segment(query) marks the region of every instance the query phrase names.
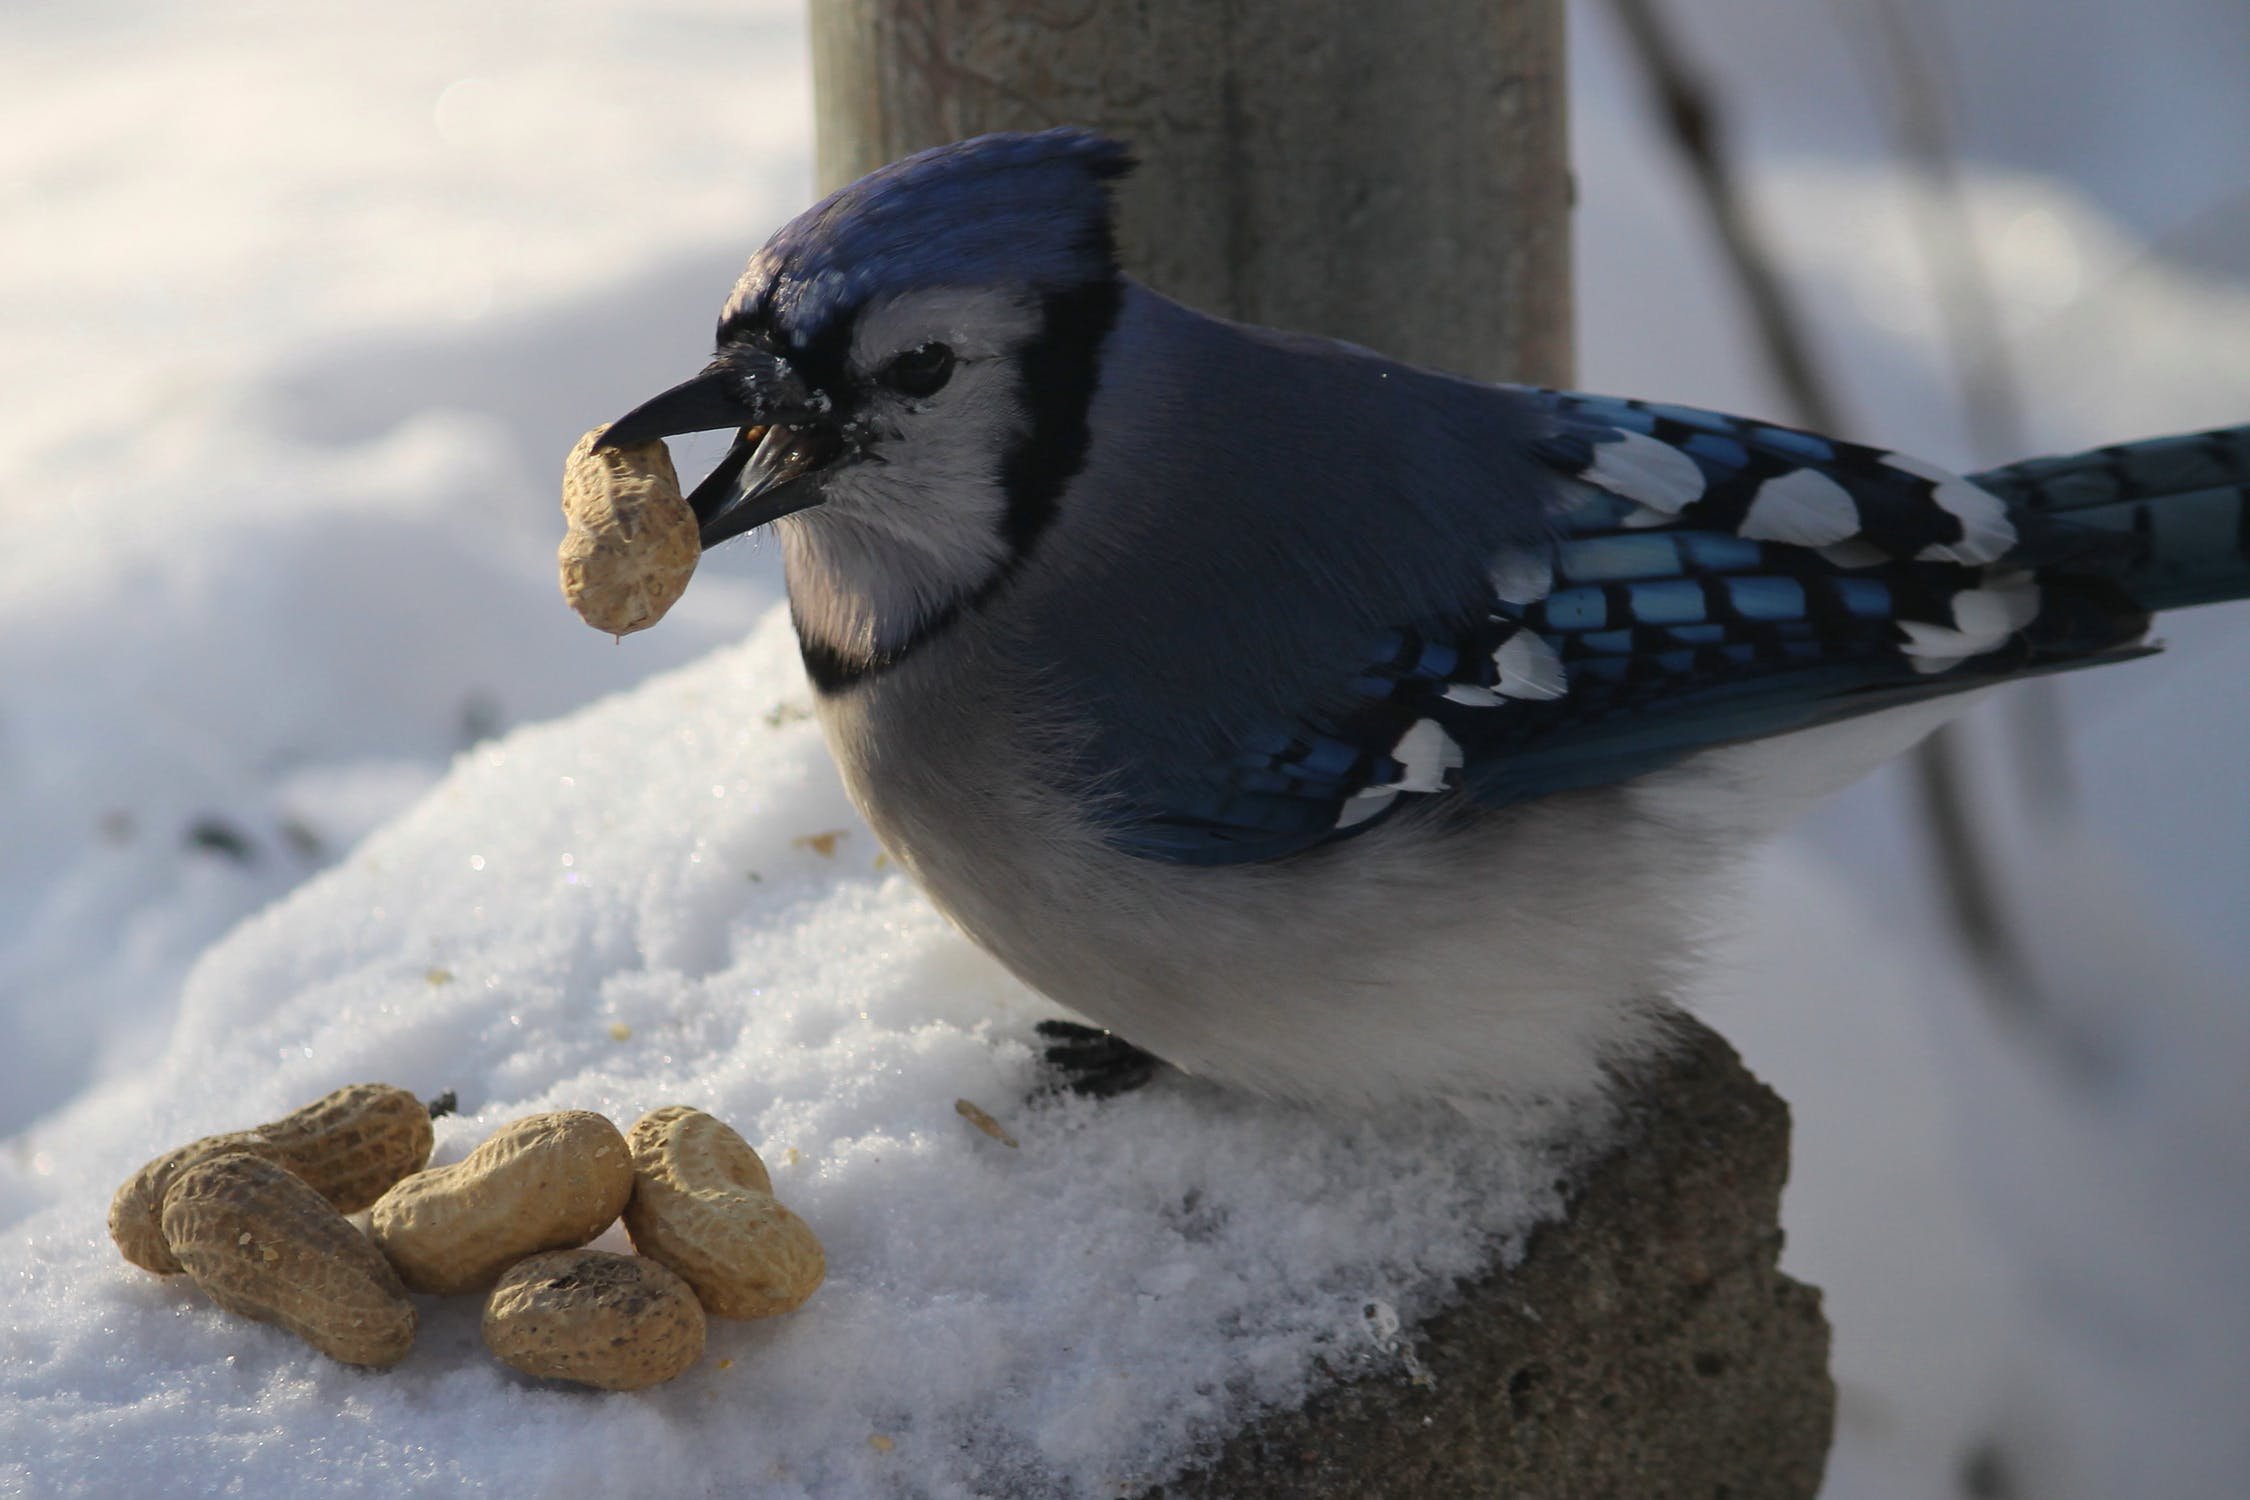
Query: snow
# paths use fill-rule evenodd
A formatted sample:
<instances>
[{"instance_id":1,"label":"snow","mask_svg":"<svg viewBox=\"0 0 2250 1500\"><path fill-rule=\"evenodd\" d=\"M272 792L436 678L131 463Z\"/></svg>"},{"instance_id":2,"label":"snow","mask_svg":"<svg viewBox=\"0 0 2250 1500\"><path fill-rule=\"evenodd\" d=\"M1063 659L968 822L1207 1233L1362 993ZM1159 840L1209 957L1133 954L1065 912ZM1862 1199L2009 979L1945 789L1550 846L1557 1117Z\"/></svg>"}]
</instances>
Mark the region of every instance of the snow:
<instances>
[{"instance_id":1,"label":"snow","mask_svg":"<svg viewBox=\"0 0 2250 1500\"><path fill-rule=\"evenodd\" d=\"M747 641L576 714L489 742L337 866L240 928L195 967L159 1070L99 1088L65 1113L47 1187L63 1206L33 1215L10 1298L51 1312L19 1333L7 1374L4 1448L55 1493L140 1494L209 1462L256 1493L395 1491L401 1473L456 1493L568 1493L594 1475L665 1474L661 1494L722 1492L733 1475L762 1475L762 1495L1108 1493L1161 1480L1167 1461L1247 1402L1287 1402L1305 1392L1315 1356L1342 1370L1397 1367L1371 1303L1410 1317L1556 1205L1553 1182L1577 1145L1528 1150L1436 1108L1377 1123L1342 1124L1182 1085L1108 1105L1026 1102L1040 1082L1028 1026L1053 1009L969 947L883 861L851 811L810 716L792 632L777 611ZM357 1078L456 1092L464 1115L439 1122L438 1159L454 1159L507 1119L540 1108L596 1108L625 1123L661 1103L691 1101L739 1125L771 1166L777 1192L823 1236L831 1276L804 1311L766 1324L716 1323L704 1363L648 1397L602 1404L513 1376L480 1350L475 1299L424 1300L425 1330L409 1362L378 1378L328 1365L282 1334L233 1322L186 1286L120 1268L98 1222L113 1170L222 1122L249 1122ZM960 1097L991 1109L1023 1144L1006 1149L955 1113ZM244 1445L177 1430L182 1410L201 1412ZM85 1390L88 1371L113 1369L123 1335L123 1384Z\"/></svg>"},{"instance_id":2,"label":"snow","mask_svg":"<svg viewBox=\"0 0 2250 1500\"><path fill-rule=\"evenodd\" d=\"M572 620L554 592L555 476L576 432L681 377L746 251L810 192L800 8L784 0L355 8L19 4L0 18L0 524L0 1323L0 1493L547 1493L965 1494L1015 1481L1097 1495L1155 1480L1254 1403L1293 1400L1316 1367L1387 1368L1443 1283L1547 1210L1548 1147L1506 1154L1439 1114L1348 1126L1175 1085L1102 1106L1033 1104L1029 1023L1051 1012L943 927L852 818L809 722L767 552L724 549L661 628L615 645ZM1826 1290L1842 1401L1830 1499L1951 1494L1972 1451L2003 1451L2024 1495L2206 1497L2243 1488L2250 1210L2245 1026L2250 618L2237 606L2168 619L2166 657L2063 684L2084 831L2059 833L2000 776L1981 779L2055 1009L2035 1027L1998 1014L1946 948L1895 773L1840 799L1764 864L1703 1008L1792 1103L1798 1124L1785 1265ZM428 1301L417 1353L382 1377L347 1371L116 1261L101 1222L114 1183L156 1149L370 1078L461 1096L441 1157L530 1109L700 1103L743 1128L830 1250L831 1283L791 1318L718 1329L708 1359L675 1385L629 1399L576 1396L511 1377L477 1348L472 1305ZM2248 262L2212 225L2243 166L2240 76L2241 20L2221 7L2164 0L2131 26L1948 15L1954 46L1989 75L1966 116L1971 192L2040 450L2245 419L2250 405ZM1742 108L1758 201L1807 293L1860 437L1954 464L1988 461L1959 423L1908 210L1856 66L1816 8L1735 0L1694 9L1690 35ZM1577 52L1583 382L1590 388L1780 414L1596 7ZM958 1097L991 1109L1023 1143L1012 1152L954 1114Z\"/></svg>"}]
</instances>

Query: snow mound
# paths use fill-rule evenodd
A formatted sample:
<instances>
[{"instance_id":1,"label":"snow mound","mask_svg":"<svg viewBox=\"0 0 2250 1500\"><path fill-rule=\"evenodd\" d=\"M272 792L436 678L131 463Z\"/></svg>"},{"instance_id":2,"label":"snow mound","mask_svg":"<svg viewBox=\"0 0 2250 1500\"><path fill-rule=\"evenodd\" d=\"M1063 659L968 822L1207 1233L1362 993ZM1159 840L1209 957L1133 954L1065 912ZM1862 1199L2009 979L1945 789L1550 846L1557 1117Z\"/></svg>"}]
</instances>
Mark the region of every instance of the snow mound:
<instances>
[{"instance_id":1,"label":"snow mound","mask_svg":"<svg viewBox=\"0 0 2250 1500\"><path fill-rule=\"evenodd\" d=\"M749 640L602 704L473 750L413 810L214 949L192 974L169 1050L152 1068L111 1078L42 1129L38 1183L53 1196L0 1259L12 1349L0 1389L0 1488L36 1479L42 1493L370 1493L890 1495L1111 1494L1159 1480L1256 1405L1296 1400L1322 1365L1344 1374L1397 1360L1389 1330L1556 1210L1562 1146L1501 1141L1436 1108L1370 1124L1264 1106L1176 1079L1105 1105L1029 1099L1042 1081L1029 1028L1052 1010L949 928L880 854L846 800L815 725L786 618L777 610ZM829 1250L829 1282L799 1314L757 1324L715 1323L708 1355L680 1381L638 1395L598 1397L517 1377L479 1347L476 1299L422 1299L423 1334L405 1365L377 1375L333 1365L283 1333L223 1316L189 1286L124 1266L103 1232L108 1192L147 1155L202 1132L252 1123L354 1079L457 1092L463 1114L439 1122L438 1161L456 1159L503 1121L542 1108L598 1108L622 1123L669 1101L705 1107L743 1130ZM999 1115L1023 1144L1012 1151L956 1115L962 1097Z\"/></svg>"}]
</instances>

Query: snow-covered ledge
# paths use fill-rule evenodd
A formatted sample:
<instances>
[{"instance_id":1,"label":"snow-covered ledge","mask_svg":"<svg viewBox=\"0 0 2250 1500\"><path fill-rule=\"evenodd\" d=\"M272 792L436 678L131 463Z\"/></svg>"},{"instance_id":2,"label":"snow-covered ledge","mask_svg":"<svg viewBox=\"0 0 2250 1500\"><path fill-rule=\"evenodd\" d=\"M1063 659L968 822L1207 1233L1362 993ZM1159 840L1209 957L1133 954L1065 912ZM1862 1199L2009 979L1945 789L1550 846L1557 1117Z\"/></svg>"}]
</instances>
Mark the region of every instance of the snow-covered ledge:
<instances>
[{"instance_id":1,"label":"snow-covered ledge","mask_svg":"<svg viewBox=\"0 0 2250 1500\"><path fill-rule=\"evenodd\" d=\"M1229 1441L1220 1459L1151 1494L1167 1500L1448 1500L1471 1495L1807 1500L1819 1490L1836 1411L1820 1292L1780 1273L1779 1200L1789 1166L1789 1112L1713 1031L1686 1021L1684 1048L1637 1089L1625 1138L1573 1185L1567 1218L1534 1231L1521 1264L1473 1278L1446 1309L1407 1335L1415 1354L1401 1369L1314 1394L1301 1409L1259 1419Z\"/></svg>"},{"instance_id":2,"label":"snow-covered ledge","mask_svg":"<svg viewBox=\"0 0 2250 1500\"><path fill-rule=\"evenodd\" d=\"M29 1140L44 1203L0 1248L0 1474L60 1493L704 1494L868 1500L889 1496L1119 1496L1183 1482L1204 1495L1463 1495L1531 1473L1523 1493L1805 1495L1818 1471L1829 1400L1811 1295L1772 1274L1784 1136L1780 1110L1708 1040L1637 1093L1624 1121L1556 1116L1474 1127L1441 1105L1361 1122L1272 1107L1176 1078L1113 1102L1026 1102L1044 1077L1029 1041L1047 1006L968 945L884 861L850 810L810 716L792 634L778 610L749 641L574 715L472 750L413 810L208 953L188 984L168 1050L44 1122ZM481 1347L477 1299L422 1299L418 1345L381 1374L337 1366L284 1333L222 1315L189 1286L123 1265L104 1232L110 1190L146 1157L193 1136L268 1119L345 1082L378 1080L458 1097L462 1114L438 1122L437 1161L456 1160L502 1122L537 1109L595 1108L624 1123L665 1102L703 1106L742 1129L828 1250L829 1281L801 1311L761 1323L715 1323L705 1359L670 1385L600 1396L519 1378ZM966 1098L999 1116L1021 1145L984 1135L954 1110Z\"/></svg>"}]
</instances>

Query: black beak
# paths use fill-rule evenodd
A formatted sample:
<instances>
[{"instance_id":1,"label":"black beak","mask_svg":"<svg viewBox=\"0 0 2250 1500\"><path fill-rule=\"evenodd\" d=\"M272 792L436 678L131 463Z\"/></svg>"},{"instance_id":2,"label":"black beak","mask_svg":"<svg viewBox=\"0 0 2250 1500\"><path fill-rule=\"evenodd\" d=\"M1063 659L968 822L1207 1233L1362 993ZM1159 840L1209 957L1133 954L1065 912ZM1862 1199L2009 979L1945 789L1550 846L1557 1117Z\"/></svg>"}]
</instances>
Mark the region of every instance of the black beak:
<instances>
[{"instance_id":1,"label":"black beak","mask_svg":"<svg viewBox=\"0 0 2250 1500\"><path fill-rule=\"evenodd\" d=\"M698 519L701 545L705 548L820 502L816 473L843 450L826 396L809 388L784 359L757 350L735 349L722 356L698 376L651 399L611 424L596 447L633 446L668 436L730 427L740 429L726 457L686 498Z\"/></svg>"}]
</instances>

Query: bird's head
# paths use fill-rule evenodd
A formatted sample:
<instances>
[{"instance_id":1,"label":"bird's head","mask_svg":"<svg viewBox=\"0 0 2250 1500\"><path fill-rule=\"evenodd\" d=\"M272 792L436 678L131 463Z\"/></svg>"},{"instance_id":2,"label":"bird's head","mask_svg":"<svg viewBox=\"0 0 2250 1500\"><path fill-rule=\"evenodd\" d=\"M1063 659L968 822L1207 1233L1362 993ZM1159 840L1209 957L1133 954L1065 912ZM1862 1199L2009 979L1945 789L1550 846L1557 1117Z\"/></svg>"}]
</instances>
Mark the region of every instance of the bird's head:
<instances>
[{"instance_id":1,"label":"bird's head","mask_svg":"<svg viewBox=\"0 0 2250 1500\"><path fill-rule=\"evenodd\" d=\"M989 572L1029 545L1083 455L1086 416L1101 344L1120 297L1107 184L1132 166L1123 145L1079 129L1035 133L988 135L918 154L852 183L782 227L752 259L719 318L715 357L701 374L639 406L609 427L604 445L631 445L674 434L736 428L732 450L689 497L705 547L799 512L806 526L930 553L939 573Z\"/></svg>"}]
</instances>

